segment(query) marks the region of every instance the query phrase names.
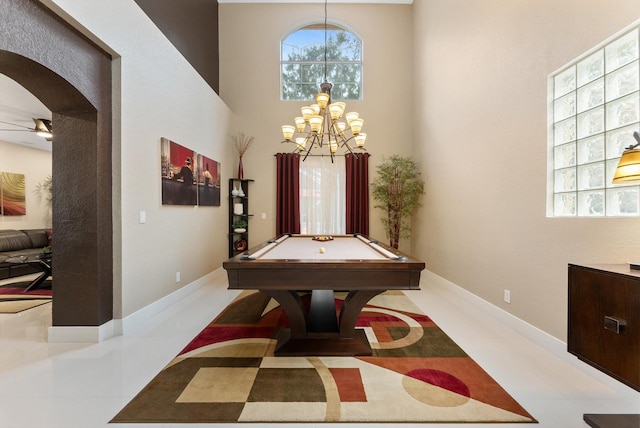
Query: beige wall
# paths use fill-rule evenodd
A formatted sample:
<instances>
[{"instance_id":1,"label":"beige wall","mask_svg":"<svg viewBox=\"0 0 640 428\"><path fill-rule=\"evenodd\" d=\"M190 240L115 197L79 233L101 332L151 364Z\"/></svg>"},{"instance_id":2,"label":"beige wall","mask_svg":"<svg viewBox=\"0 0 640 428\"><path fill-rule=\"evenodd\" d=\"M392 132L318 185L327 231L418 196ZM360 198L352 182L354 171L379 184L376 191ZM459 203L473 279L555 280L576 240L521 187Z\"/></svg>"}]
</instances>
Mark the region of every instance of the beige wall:
<instances>
[{"instance_id":1,"label":"beige wall","mask_svg":"<svg viewBox=\"0 0 640 428\"><path fill-rule=\"evenodd\" d=\"M616 218L576 219L546 218L547 134L547 78L549 74L639 18L640 2L635 0L419 0L413 4L415 36L416 86L415 153L426 177L426 203L416 219L413 252L426 260L430 270L560 339L566 341L567 295L567 264L572 262L621 263L640 259L640 220ZM511 289L511 305L502 302L503 289Z\"/></svg>"},{"instance_id":2,"label":"beige wall","mask_svg":"<svg viewBox=\"0 0 640 428\"><path fill-rule=\"evenodd\" d=\"M40 198L35 191L37 186L51 174L52 167L51 160L51 152L35 149L20 145L0 141L0 171L5 172L24 174L25 180L26 216L0 216L0 229L25 229L51 227L51 209L44 198Z\"/></svg>"},{"instance_id":3,"label":"beige wall","mask_svg":"<svg viewBox=\"0 0 640 428\"><path fill-rule=\"evenodd\" d=\"M279 144L282 139L280 125L293 123L293 119L308 102L280 101L279 82L279 57L280 41L293 30L313 22L324 22L324 4L267 4L220 4L220 55L221 97L243 122L242 128L247 134L255 136L255 141L243 159L245 177L256 179L251 188L250 209L256 215L250 222L250 246L275 236L275 153L292 151L292 146ZM395 154L410 155L412 140L410 122L413 91L412 80L412 29L411 6L328 4L328 19L351 30L363 39L364 77L364 101L347 101L348 110L357 110L365 120L364 130L367 134L367 147L372 156L370 160L370 170L372 174L384 156ZM371 235L382 240L386 238L378 218L380 210L374 209L371 201ZM267 220L261 220L260 213L267 214Z\"/></svg>"}]
</instances>

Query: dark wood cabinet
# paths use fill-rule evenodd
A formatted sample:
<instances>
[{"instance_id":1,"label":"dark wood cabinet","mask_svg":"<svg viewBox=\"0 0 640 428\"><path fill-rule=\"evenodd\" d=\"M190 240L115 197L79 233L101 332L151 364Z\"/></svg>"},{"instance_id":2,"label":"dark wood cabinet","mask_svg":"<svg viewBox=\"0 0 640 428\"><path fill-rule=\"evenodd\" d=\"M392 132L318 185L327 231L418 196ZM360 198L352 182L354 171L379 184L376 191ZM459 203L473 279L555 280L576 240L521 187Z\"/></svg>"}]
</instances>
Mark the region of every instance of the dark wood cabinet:
<instances>
[{"instance_id":1,"label":"dark wood cabinet","mask_svg":"<svg viewBox=\"0 0 640 428\"><path fill-rule=\"evenodd\" d=\"M640 391L640 271L630 269L628 265L577 265L569 264L568 273L568 352L616 379L635 389Z\"/></svg>"},{"instance_id":2,"label":"dark wood cabinet","mask_svg":"<svg viewBox=\"0 0 640 428\"><path fill-rule=\"evenodd\" d=\"M229 240L229 258L235 256L248 248L249 240L249 219L253 216L249 212L249 183L255 181L250 179L243 179L231 178L229 181L229 228L228 232ZM245 227L237 227L237 222L243 222Z\"/></svg>"}]
</instances>

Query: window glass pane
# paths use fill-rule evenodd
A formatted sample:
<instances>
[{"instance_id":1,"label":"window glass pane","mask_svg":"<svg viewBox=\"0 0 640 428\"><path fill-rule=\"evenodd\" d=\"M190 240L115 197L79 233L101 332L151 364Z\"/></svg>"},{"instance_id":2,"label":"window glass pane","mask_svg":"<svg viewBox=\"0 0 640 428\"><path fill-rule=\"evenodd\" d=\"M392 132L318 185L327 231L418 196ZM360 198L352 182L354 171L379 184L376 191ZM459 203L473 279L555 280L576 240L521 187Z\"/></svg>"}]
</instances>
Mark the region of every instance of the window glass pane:
<instances>
[{"instance_id":1,"label":"window glass pane","mask_svg":"<svg viewBox=\"0 0 640 428\"><path fill-rule=\"evenodd\" d=\"M562 122L555 124L554 131L554 145L560 145L572 141L576 139L576 120L574 116Z\"/></svg>"},{"instance_id":2,"label":"window glass pane","mask_svg":"<svg viewBox=\"0 0 640 428\"><path fill-rule=\"evenodd\" d=\"M281 43L282 85L282 99L313 100L315 96L320 90L320 84L325 80L342 88L336 92L332 91L332 99L361 99L362 77L362 45L360 40L353 34L335 25L329 24L326 34L326 44L324 25L309 25L288 35ZM288 67L288 65L300 65L297 69Z\"/></svg>"},{"instance_id":3,"label":"window glass pane","mask_svg":"<svg viewBox=\"0 0 640 428\"><path fill-rule=\"evenodd\" d=\"M640 89L639 80L639 66L637 61L634 62L606 76L606 100L607 102L625 95Z\"/></svg>"},{"instance_id":4,"label":"window glass pane","mask_svg":"<svg viewBox=\"0 0 640 428\"><path fill-rule=\"evenodd\" d=\"M566 145L559 146L554 149L554 165L556 169L563 168L576 165L576 147L575 143L565 144Z\"/></svg>"},{"instance_id":5,"label":"window glass pane","mask_svg":"<svg viewBox=\"0 0 640 428\"><path fill-rule=\"evenodd\" d=\"M607 215L618 216L631 216L638 215L639 211L638 195L639 194L637 185L632 187L623 187L611 189L607 192Z\"/></svg>"},{"instance_id":6,"label":"window glass pane","mask_svg":"<svg viewBox=\"0 0 640 428\"><path fill-rule=\"evenodd\" d=\"M636 141L633 137L633 132L639 130L640 128L638 124L634 124L626 127L613 130L606 133L606 155L607 159L618 158L621 156L625 148L635 145Z\"/></svg>"},{"instance_id":7,"label":"window glass pane","mask_svg":"<svg viewBox=\"0 0 640 428\"><path fill-rule=\"evenodd\" d=\"M554 197L554 216L576 216L576 193L565 193L563 194L556 194Z\"/></svg>"},{"instance_id":8,"label":"window glass pane","mask_svg":"<svg viewBox=\"0 0 640 428\"><path fill-rule=\"evenodd\" d=\"M607 130L616 128L633 123L638 122L640 118L640 100L637 93L633 94L607 104Z\"/></svg>"},{"instance_id":9,"label":"window glass pane","mask_svg":"<svg viewBox=\"0 0 640 428\"><path fill-rule=\"evenodd\" d=\"M578 215L583 216L605 216L605 192L601 190L599 191L587 191L578 193Z\"/></svg>"},{"instance_id":10,"label":"window glass pane","mask_svg":"<svg viewBox=\"0 0 640 428\"><path fill-rule=\"evenodd\" d=\"M580 165L577 170L578 174L578 190L583 190L600 188L604 188L604 175L605 169L603 163L594 163L592 164Z\"/></svg>"},{"instance_id":11,"label":"window glass pane","mask_svg":"<svg viewBox=\"0 0 640 428\"><path fill-rule=\"evenodd\" d=\"M605 139L603 134L599 134L599 135L578 141L578 163L583 164L597 161L604 160L605 156Z\"/></svg>"},{"instance_id":12,"label":"window glass pane","mask_svg":"<svg viewBox=\"0 0 640 428\"><path fill-rule=\"evenodd\" d=\"M567 168L565 169L555 171L555 192L564 192L576 190L576 168Z\"/></svg>"},{"instance_id":13,"label":"window glass pane","mask_svg":"<svg viewBox=\"0 0 640 428\"><path fill-rule=\"evenodd\" d=\"M604 79L600 79L596 81L578 89L577 94L578 101L577 102L577 112L581 113L592 108L604 104Z\"/></svg>"},{"instance_id":14,"label":"window glass pane","mask_svg":"<svg viewBox=\"0 0 640 428\"><path fill-rule=\"evenodd\" d=\"M606 72L608 73L637 59L638 59L638 31L637 29L628 33L612 43L605 48L606 62Z\"/></svg>"},{"instance_id":15,"label":"window glass pane","mask_svg":"<svg viewBox=\"0 0 640 428\"><path fill-rule=\"evenodd\" d=\"M554 104L554 121L557 122L567 118L576 114L576 96L575 92L572 92L556 100Z\"/></svg>"},{"instance_id":16,"label":"window glass pane","mask_svg":"<svg viewBox=\"0 0 640 428\"><path fill-rule=\"evenodd\" d=\"M584 85L604 75L604 50L600 50L578 63L577 68L577 83L579 87Z\"/></svg>"},{"instance_id":17,"label":"window glass pane","mask_svg":"<svg viewBox=\"0 0 640 428\"><path fill-rule=\"evenodd\" d=\"M577 116L578 126L578 133L577 131L578 138L584 138L599 133L604 132L604 107L599 107L581 114Z\"/></svg>"},{"instance_id":18,"label":"window glass pane","mask_svg":"<svg viewBox=\"0 0 640 428\"><path fill-rule=\"evenodd\" d=\"M568 93L576 88L576 76L575 67L571 67L563 72L555 76L554 83L554 98L558 98Z\"/></svg>"},{"instance_id":19,"label":"window glass pane","mask_svg":"<svg viewBox=\"0 0 640 428\"><path fill-rule=\"evenodd\" d=\"M625 149L636 144L633 133L640 130L640 25L636 25L632 30L601 44L551 77L553 82L548 86L551 111L548 115L549 137L551 146L549 168L549 189L553 197L548 199L554 206L550 208L554 216L640 216L640 186L637 182L611 183L620 158Z\"/></svg>"}]
</instances>

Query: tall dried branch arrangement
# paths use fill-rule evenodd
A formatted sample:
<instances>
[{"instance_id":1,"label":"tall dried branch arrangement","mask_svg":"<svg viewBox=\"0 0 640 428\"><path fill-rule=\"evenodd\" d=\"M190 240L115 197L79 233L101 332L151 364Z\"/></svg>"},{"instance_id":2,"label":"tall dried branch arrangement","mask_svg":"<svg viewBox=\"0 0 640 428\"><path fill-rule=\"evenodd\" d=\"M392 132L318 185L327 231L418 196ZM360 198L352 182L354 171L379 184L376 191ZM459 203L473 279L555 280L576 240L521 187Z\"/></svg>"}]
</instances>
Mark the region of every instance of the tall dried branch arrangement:
<instances>
[{"instance_id":1,"label":"tall dried branch arrangement","mask_svg":"<svg viewBox=\"0 0 640 428\"><path fill-rule=\"evenodd\" d=\"M239 157L243 156L253 142L254 138L253 136L247 136L241 132L236 135L232 136L233 143L238 153Z\"/></svg>"}]
</instances>

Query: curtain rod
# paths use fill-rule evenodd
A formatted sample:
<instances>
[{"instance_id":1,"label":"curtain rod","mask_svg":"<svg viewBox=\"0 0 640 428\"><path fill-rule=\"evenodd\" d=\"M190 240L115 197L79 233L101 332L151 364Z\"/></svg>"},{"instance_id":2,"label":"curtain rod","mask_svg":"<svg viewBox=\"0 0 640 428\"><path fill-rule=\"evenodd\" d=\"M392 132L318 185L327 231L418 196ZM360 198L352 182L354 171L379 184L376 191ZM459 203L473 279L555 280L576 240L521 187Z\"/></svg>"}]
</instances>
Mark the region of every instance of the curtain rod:
<instances>
[{"instance_id":1,"label":"curtain rod","mask_svg":"<svg viewBox=\"0 0 640 428\"><path fill-rule=\"evenodd\" d=\"M342 157L346 156L350 154L357 156L367 154L370 156L372 155L367 152L363 152L365 153L357 153L337 154L333 155L333 157ZM321 154L309 154L305 156L312 157L332 157L331 155ZM284 154L292 154L290 153L281 153ZM273 156L277 156L278 152ZM301 156L303 155L298 155Z\"/></svg>"}]
</instances>

